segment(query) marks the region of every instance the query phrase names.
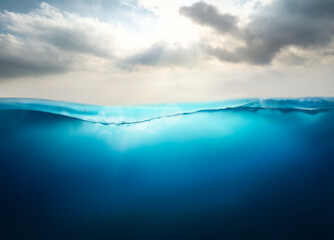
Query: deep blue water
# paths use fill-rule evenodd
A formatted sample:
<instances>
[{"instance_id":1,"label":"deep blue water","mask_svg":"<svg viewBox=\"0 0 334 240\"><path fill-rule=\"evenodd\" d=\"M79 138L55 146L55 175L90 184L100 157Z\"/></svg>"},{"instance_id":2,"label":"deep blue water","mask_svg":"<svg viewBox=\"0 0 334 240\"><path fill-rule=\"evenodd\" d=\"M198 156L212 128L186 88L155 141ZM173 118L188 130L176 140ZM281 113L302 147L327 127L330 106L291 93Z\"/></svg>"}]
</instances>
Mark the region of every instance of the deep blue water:
<instances>
[{"instance_id":1,"label":"deep blue water","mask_svg":"<svg viewBox=\"0 0 334 240\"><path fill-rule=\"evenodd\" d=\"M109 107L30 99L0 99L0 239L209 239L334 239L334 98L305 98L301 99L245 99L213 103L122 107Z\"/></svg>"}]
</instances>

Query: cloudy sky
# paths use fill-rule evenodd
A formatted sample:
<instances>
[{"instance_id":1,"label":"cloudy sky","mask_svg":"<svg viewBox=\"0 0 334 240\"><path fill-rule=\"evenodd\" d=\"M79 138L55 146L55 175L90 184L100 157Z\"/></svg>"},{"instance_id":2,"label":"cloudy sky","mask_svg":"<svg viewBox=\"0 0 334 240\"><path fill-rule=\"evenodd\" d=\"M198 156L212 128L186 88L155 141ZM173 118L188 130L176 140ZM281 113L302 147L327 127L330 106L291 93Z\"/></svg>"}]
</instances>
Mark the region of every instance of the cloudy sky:
<instances>
[{"instance_id":1,"label":"cloudy sky","mask_svg":"<svg viewBox=\"0 0 334 240\"><path fill-rule=\"evenodd\" d=\"M126 0L120 1L108 0L53 0L41 2L37 0L0 0L0 97L22 97L52 99L99 104L130 104L215 101L231 98L272 97L334 96L334 0L218 0L195 1L191 0Z\"/></svg>"}]
</instances>

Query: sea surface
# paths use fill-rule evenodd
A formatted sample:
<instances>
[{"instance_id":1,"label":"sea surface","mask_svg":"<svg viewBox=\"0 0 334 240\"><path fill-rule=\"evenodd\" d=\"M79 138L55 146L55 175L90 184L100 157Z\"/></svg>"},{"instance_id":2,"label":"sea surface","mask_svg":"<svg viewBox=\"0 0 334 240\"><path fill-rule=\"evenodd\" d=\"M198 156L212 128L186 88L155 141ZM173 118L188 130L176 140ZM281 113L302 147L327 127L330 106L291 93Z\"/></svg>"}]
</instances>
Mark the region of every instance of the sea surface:
<instances>
[{"instance_id":1,"label":"sea surface","mask_svg":"<svg viewBox=\"0 0 334 240\"><path fill-rule=\"evenodd\" d=\"M0 100L0 239L38 240L43 239L89 239L93 240L106 239L204 239L259 239L276 240L303 239L326 240L334 239L334 98L262 99L243 99L211 103L175 104L144 106L99 106L47 100L4 98Z\"/></svg>"}]
</instances>

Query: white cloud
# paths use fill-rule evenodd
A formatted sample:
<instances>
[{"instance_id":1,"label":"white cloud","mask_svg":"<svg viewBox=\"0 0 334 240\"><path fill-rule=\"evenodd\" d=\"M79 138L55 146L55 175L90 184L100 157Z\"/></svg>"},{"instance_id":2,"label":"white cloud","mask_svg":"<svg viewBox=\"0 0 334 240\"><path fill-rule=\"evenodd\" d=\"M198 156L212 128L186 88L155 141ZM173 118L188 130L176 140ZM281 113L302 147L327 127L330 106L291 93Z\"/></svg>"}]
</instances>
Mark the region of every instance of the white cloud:
<instances>
[{"instance_id":1,"label":"white cloud","mask_svg":"<svg viewBox=\"0 0 334 240\"><path fill-rule=\"evenodd\" d=\"M0 59L1 63L0 77L35 75L61 72L70 70L76 67L84 67L86 62L89 57L98 57L110 61L118 55L121 55L124 50L120 47L115 48L116 42L122 42L122 37L124 37L124 32L119 26L118 28L108 23L102 22L95 18L87 17L82 17L73 13L63 12L46 3L41 3L40 7L37 9L25 14L5 11L0 14L0 21L7 32L0 35L0 41L2 45Z\"/></svg>"}]
</instances>

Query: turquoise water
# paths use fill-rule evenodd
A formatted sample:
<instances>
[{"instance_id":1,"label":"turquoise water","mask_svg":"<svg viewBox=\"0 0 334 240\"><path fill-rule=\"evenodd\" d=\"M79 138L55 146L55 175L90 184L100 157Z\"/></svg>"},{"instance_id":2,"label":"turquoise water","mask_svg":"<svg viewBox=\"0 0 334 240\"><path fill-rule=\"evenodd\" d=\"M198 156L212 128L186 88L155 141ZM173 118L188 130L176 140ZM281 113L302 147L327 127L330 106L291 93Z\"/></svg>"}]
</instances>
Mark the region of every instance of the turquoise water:
<instances>
[{"instance_id":1,"label":"turquoise water","mask_svg":"<svg viewBox=\"0 0 334 240\"><path fill-rule=\"evenodd\" d=\"M0 176L1 204L4 213L0 215L2 239L330 239L334 238L334 98L301 98L297 99L244 99L213 103L118 107L99 106L42 100L24 99L0 99Z\"/></svg>"}]
</instances>

